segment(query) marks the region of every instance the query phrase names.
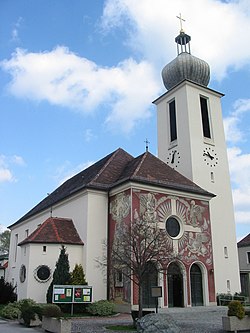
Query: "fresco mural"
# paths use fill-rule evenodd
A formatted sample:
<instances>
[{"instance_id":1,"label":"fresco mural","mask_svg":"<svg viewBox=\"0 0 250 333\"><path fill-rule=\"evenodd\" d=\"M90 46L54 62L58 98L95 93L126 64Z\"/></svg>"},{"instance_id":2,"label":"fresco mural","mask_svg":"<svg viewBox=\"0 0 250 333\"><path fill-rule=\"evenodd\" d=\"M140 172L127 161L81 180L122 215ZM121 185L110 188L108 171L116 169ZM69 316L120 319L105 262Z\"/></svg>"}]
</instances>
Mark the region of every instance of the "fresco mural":
<instances>
[{"instance_id":1,"label":"fresco mural","mask_svg":"<svg viewBox=\"0 0 250 333\"><path fill-rule=\"evenodd\" d=\"M172 260L169 259L169 253L166 253L166 261L161 273L167 276L169 265L173 262L179 265L181 273L184 277L183 282L183 291L185 300L184 305L190 304L191 300L190 277L190 271L193 264L194 264L206 273L207 281L200 282L208 286L209 301L214 301L214 281L212 273L213 269L212 244L210 220L209 215L209 202L190 197L168 195L158 192L152 192L134 189L119 194L111 198L110 203L110 238L112 243L113 237L119 237L119 229L122 228L123 223L132 223L133 219L142 218L147 223L157 224L160 229L167 234L167 238L166 251L171 251ZM160 280L163 285L164 294L169 293L166 285L169 280L163 276ZM119 293L129 294L128 290L123 286ZM164 295L164 306L168 305L168 297Z\"/></svg>"}]
</instances>

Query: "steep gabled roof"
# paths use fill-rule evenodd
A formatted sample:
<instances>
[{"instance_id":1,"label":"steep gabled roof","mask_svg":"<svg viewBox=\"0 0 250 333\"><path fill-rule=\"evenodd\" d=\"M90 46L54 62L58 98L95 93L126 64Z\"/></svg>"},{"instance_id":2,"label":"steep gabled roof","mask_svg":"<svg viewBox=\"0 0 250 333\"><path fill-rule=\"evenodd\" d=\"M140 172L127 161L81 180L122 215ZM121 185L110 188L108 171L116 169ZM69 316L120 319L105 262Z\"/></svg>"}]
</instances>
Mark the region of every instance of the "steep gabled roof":
<instances>
[{"instance_id":1,"label":"steep gabled roof","mask_svg":"<svg viewBox=\"0 0 250 333\"><path fill-rule=\"evenodd\" d=\"M157 186L165 188L178 190L184 192L194 193L210 197L213 197L214 195L204 190L182 175L170 167L151 153L147 152L135 158L120 148L79 173L66 181L48 196L10 227L11 227L51 207L57 203L73 195L82 190L90 188L107 192L113 188L129 181Z\"/></svg>"},{"instance_id":2,"label":"steep gabled roof","mask_svg":"<svg viewBox=\"0 0 250 333\"><path fill-rule=\"evenodd\" d=\"M161 160L150 153L146 152L129 162L117 181L113 186L117 185L128 180L155 185L162 187L169 188L182 191L200 194L208 196L213 196L212 194L206 191L178 172L170 167L165 163Z\"/></svg>"},{"instance_id":3,"label":"steep gabled roof","mask_svg":"<svg viewBox=\"0 0 250 333\"><path fill-rule=\"evenodd\" d=\"M18 244L19 246L30 243L41 243L45 244L49 243L58 244L66 244L83 245L83 243L79 236L77 231L72 220L70 219L55 217L50 217L40 226L32 233L28 237Z\"/></svg>"},{"instance_id":4,"label":"steep gabled roof","mask_svg":"<svg viewBox=\"0 0 250 333\"><path fill-rule=\"evenodd\" d=\"M240 241L237 243L237 247L241 247L250 246L250 233Z\"/></svg>"},{"instance_id":5,"label":"steep gabled roof","mask_svg":"<svg viewBox=\"0 0 250 333\"><path fill-rule=\"evenodd\" d=\"M89 167L85 169L71 178L66 181L54 191L46 197L39 203L15 223L12 226L40 212L69 197L86 188L93 188L103 190L107 190L112 183L116 181L122 171L124 167L133 157L120 148L108 155Z\"/></svg>"}]
</instances>

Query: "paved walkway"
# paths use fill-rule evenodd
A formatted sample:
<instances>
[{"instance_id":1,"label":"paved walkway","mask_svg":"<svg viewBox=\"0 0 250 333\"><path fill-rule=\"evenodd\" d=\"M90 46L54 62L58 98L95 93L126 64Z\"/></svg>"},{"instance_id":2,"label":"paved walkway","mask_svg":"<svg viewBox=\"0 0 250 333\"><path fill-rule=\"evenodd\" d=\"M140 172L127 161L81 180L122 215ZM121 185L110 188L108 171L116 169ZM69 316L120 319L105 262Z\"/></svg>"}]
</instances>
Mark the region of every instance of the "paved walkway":
<instances>
[{"instance_id":1,"label":"paved walkway","mask_svg":"<svg viewBox=\"0 0 250 333\"><path fill-rule=\"evenodd\" d=\"M177 325L181 328L183 333L222 333L222 316L226 315L227 307L194 307L192 308L180 308L160 309L158 313L168 313L172 315ZM76 320L72 325L72 331L68 333L90 333L113 332L106 329L105 326L112 325L119 325L123 324L127 325L132 324L131 314L121 314L113 317L97 318L88 318ZM0 333L38 333L45 332L40 328L27 328L14 321L6 321L0 320Z\"/></svg>"}]
</instances>

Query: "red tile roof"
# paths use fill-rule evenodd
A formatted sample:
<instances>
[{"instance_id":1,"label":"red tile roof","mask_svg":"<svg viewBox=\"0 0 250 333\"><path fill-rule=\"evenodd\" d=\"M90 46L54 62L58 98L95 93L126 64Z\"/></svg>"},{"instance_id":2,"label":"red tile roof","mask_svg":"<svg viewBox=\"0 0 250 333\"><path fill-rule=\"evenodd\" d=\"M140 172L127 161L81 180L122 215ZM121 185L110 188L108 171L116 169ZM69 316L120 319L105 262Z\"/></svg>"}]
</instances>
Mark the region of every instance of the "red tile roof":
<instances>
[{"instance_id":1,"label":"red tile roof","mask_svg":"<svg viewBox=\"0 0 250 333\"><path fill-rule=\"evenodd\" d=\"M83 243L79 236L77 231L72 220L70 219L55 217L50 217L40 226L24 240L17 245L23 245L29 243L51 243L68 244L83 245Z\"/></svg>"},{"instance_id":2,"label":"red tile roof","mask_svg":"<svg viewBox=\"0 0 250 333\"><path fill-rule=\"evenodd\" d=\"M214 195L204 190L200 187L153 155L147 152L135 158L120 148L115 151L66 181L48 196L39 203L26 214L11 226L12 227L17 224L38 213L50 208L55 204L75 194L80 191L90 188L107 192L113 188L123 183L132 181L138 183L152 185L165 188L178 190L178 191L198 194L213 198Z\"/></svg>"},{"instance_id":3,"label":"red tile roof","mask_svg":"<svg viewBox=\"0 0 250 333\"><path fill-rule=\"evenodd\" d=\"M240 241L237 243L237 246L240 247L250 246L250 233Z\"/></svg>"},{"instance_id":4,"label":"red tile roof","mask_svg":"<svg viewBox=\"0 0 250 333\"><path fill-rule=\"evenodd\" d=\"M113 187L119 185L123 182L128 181L133 181L139 183L146 183L152 185L156 185L161 187L183 191L188 192L196 193L209 196L213 196L212 194L204 190L200 187L184 176L169 166L151 153L147 152L128 162L121 175L113 185Z\"/></svg>"}]
</instances>

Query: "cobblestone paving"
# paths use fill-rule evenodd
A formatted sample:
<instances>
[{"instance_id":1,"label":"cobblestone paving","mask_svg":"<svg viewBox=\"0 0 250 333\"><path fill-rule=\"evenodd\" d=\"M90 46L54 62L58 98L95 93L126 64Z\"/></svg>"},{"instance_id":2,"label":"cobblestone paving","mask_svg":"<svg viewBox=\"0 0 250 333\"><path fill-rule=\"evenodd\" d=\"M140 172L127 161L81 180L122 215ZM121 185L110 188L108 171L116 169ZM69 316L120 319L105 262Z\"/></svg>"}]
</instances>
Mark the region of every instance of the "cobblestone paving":
<instances>
[{"instance_id":1,"label":"cobblestone paving","mask_svg":"<svg viewBox=\"0 0 250 333\"><path fill-rule=\"evenodd\" d=\"M192 308L174 308L159 310L159 313L167 313L171 315L176 323L181 328L181 332L186 333L223 333L222 326L222 316L227 314L227 307L194 307ZM101 318L97 317L80 319L76 320L72 323L72 329L70 333L112 333L112 331L104 328L109 325L128 325L132 324L132 319L130 314L121 314L116 316ZM33 328L26 328L14 321L3 321L0 324L0 333L22 333L29 332L44 333L44 331L41 327ZM244 331L244 333L250 333L250 329L249 331ZM125 333L123 332L116 332L117 333Z\"/></svg>"},{"instance_id":2,"label":"cobblestone paving","mask_svg":"<svg viewBox=\"0 0 250 333\"><path fill-rule=\"evenodd\" d=\"M222 328L222 316L226 315L228 309L224 307L211 307L213 308L205 307L199 307L195 308L177 309L170 309L168 310L176 322L179 327L183 329L181 330L186 333L220 333L224 332Z\"/></svg>"},{"instance_id":3,"label":"cobblestone paving","mask_svg":"<svg viewBox=\"0 0 250 333\"><path fill-rule=\"evenodd\" d=\"M112 317L98 318L92 318L80 319L73 322L72 325L71 333L92 333L109 332L113 332L111 331L106 329L105 326L112 325L128 325L132 324L131 314L120 314L120 315ZM116 333L118 333L117 330Z\"/></svg>"},{"instance_id":4,"label":"cobblestone paving","mask_svg":"<svg viewBox=\"0 0 250 333\"><path fill-rule=\"evenodd\" d=\"M181 329L183 333L220 333L224 332L222 329L222 316L226 315L227 309L226 307L195 307L191 308L176 308L160 310L161 314L167 313L171 314L177 324ZM115 317L97 318L88 318L75 321L72 325L72 329L71 333L89 333L112 332L112 331L106 329L105 326L112 325L127 325L132 324L132 320L130 314L121 314Z\"/></svg>"}]
</instances>

